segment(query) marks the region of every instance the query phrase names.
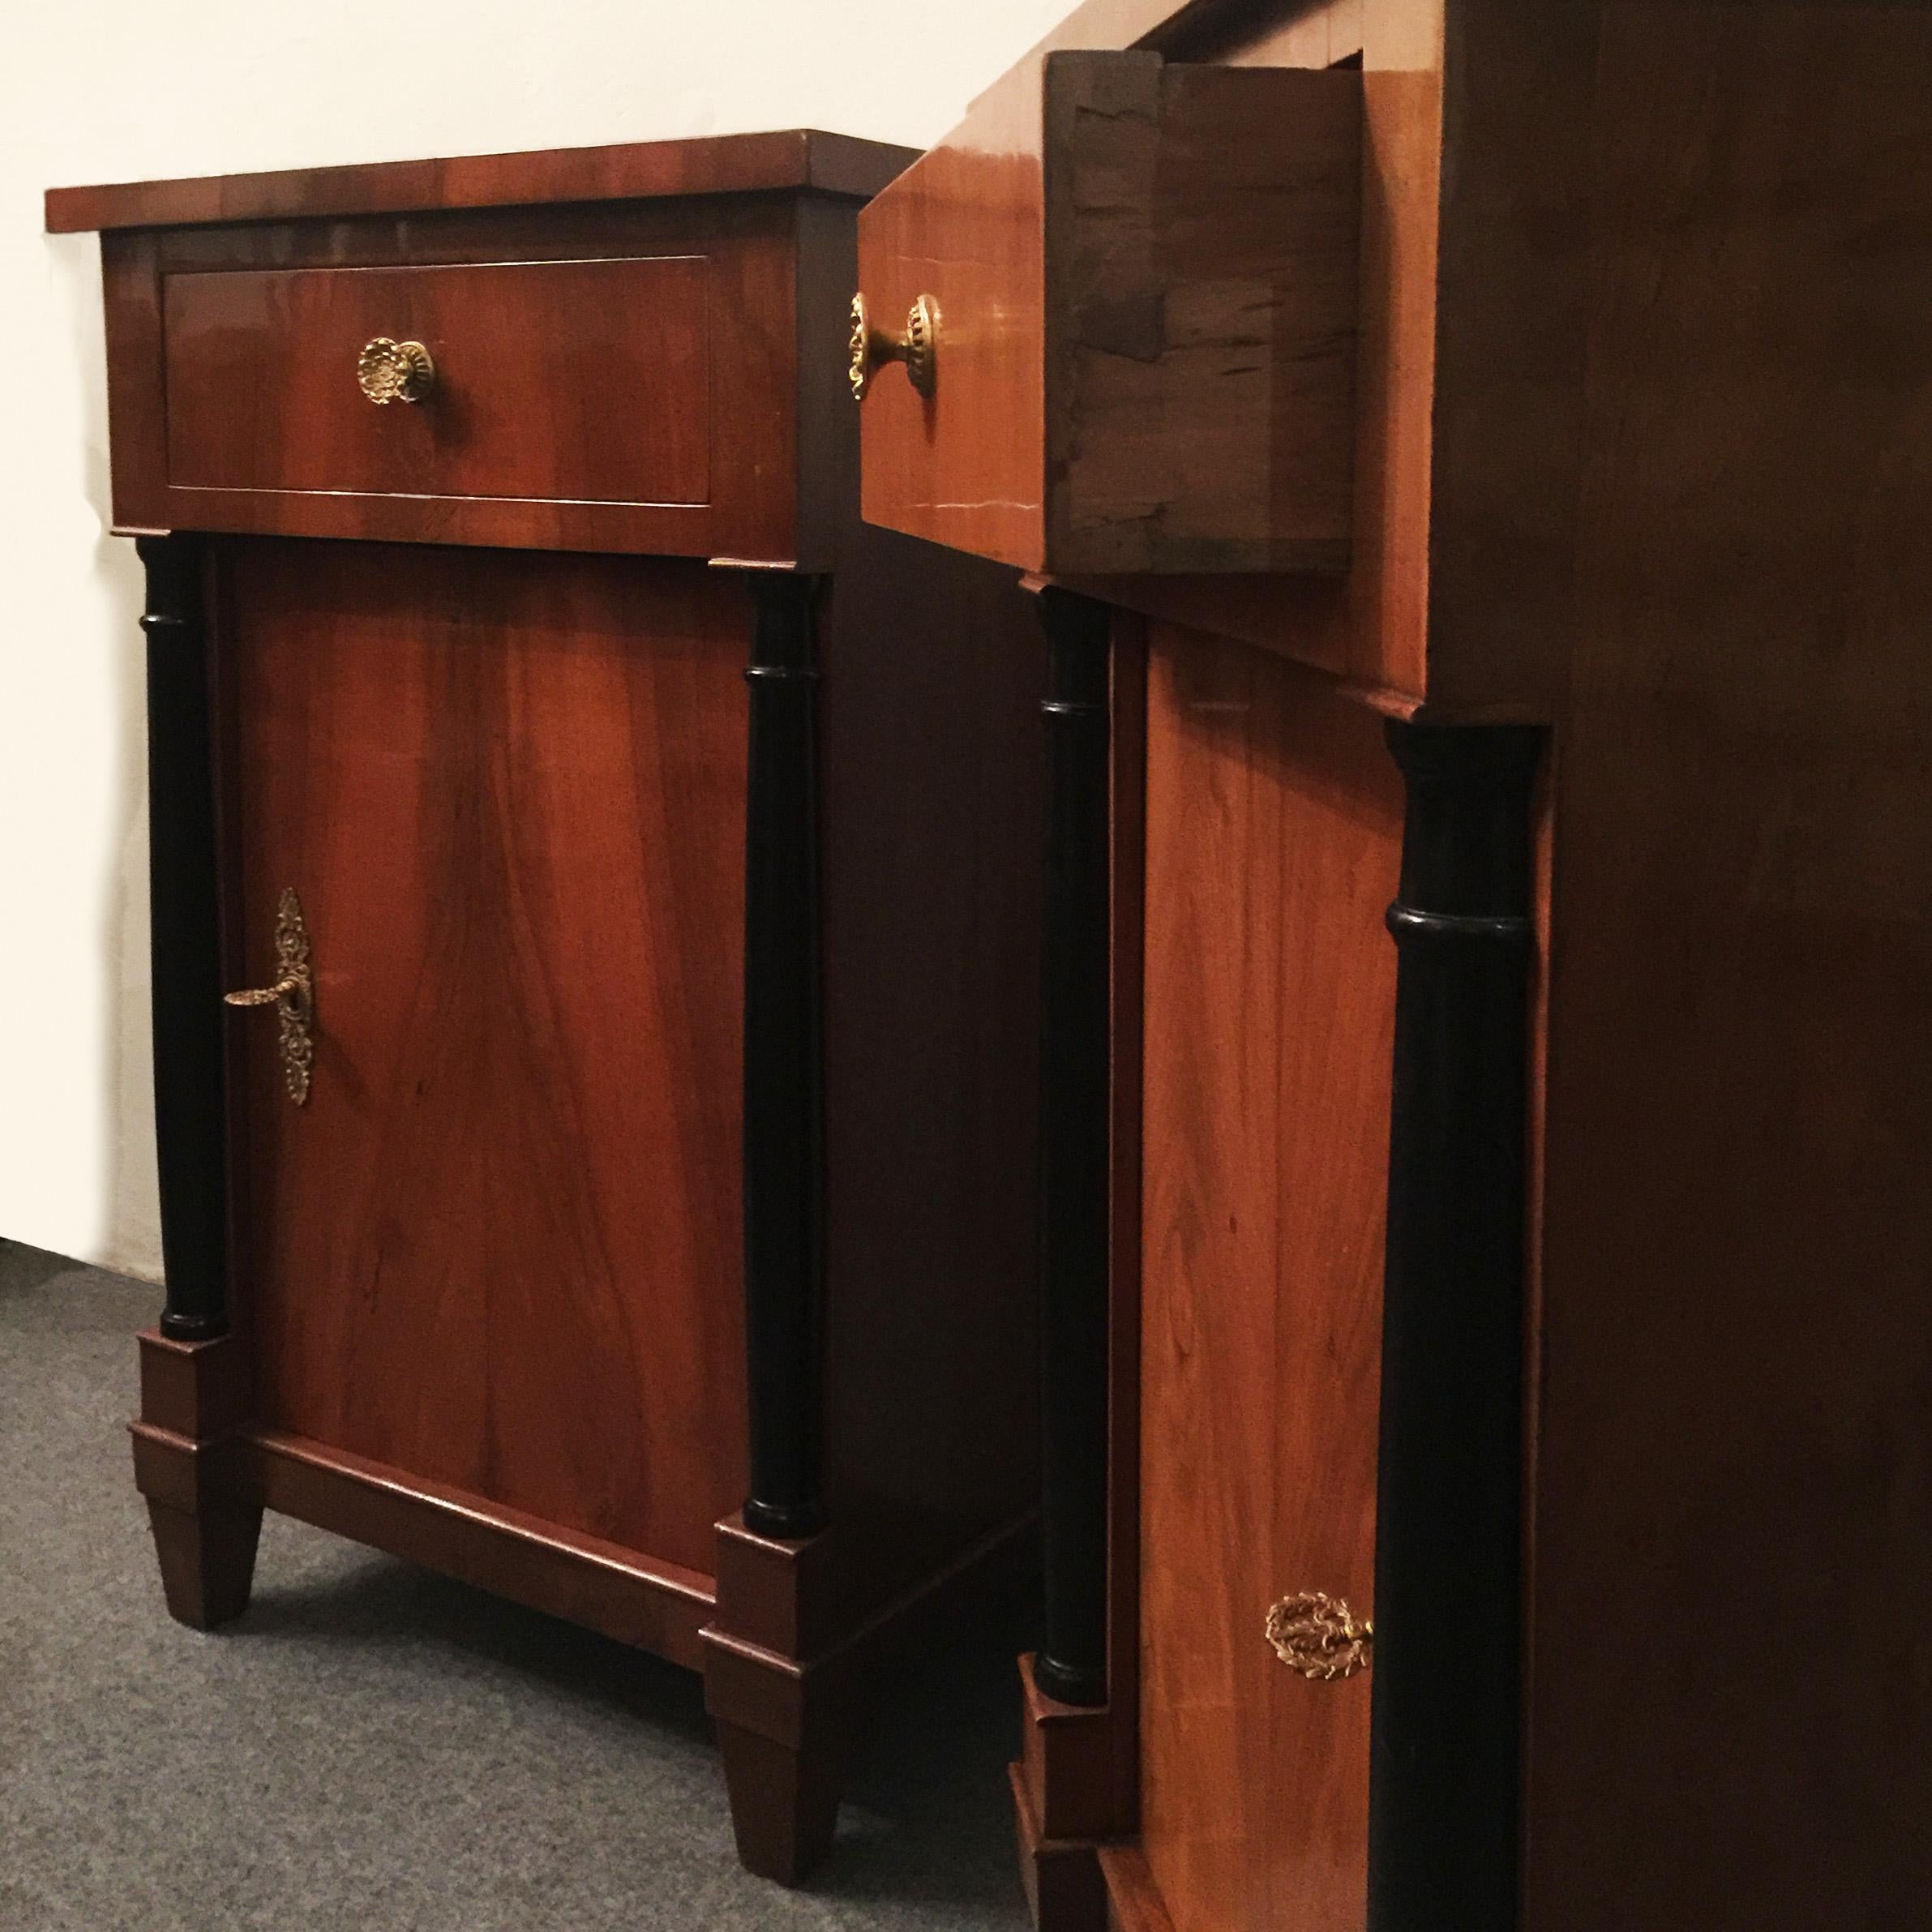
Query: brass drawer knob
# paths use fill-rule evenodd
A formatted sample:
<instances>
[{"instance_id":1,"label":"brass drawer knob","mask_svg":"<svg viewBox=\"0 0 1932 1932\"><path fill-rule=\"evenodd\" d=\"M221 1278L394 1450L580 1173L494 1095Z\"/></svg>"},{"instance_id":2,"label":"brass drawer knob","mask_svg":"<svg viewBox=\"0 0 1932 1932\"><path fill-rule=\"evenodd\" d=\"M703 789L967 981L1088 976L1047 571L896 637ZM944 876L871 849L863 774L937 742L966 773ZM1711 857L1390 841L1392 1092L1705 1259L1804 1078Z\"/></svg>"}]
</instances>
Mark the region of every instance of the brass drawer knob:
<instances>
[{"instance_id":1,"label":"brass drawer knob","mask_svg":"<svg viewBox=\"0 0 1932 1932\"><path fill-rule=\"evenodd\" d=\"M309 1095L313 1059L314 990L310 944L299 900L292 888L281 895L275 934L278 975L272 986L228 992L225 1003L237 1007L276 1007L281 1027L279 1046L285 1087L291 1101L298 1107L305 1104Z\"/></svg>"},{"instance_id":2,"label":"brass drawer knob","mask_svg":"<svg viewBox=\"0 0 1932 1932\"><path fill-rule=\"evenodd\" d=\"M1320 1592L1302 1592L1281 1600L1269 1609L1263 1634L1283 1662L1312 1681L1345 1681L1371 1662L1373 1631L1369 1621L1358 1621L1345 1601Z\"/></svg>"},{"instance_id":3,"label":"brass drawer knob","mask_svg":"<svg viewBox=\"0 0 1932 1932\"><path fill-rule=\"evenodd\" d=\"M418 341L398 341L380 336L365 345L358 358L357 377L363 394L372 402L383 406L394 401L419 402L430 393L435 379L435 365L427 349Z\"/></svg>"},{"instance_id":4,"label":"brass drawer knob","mask_svg":"<svg viewBox=\"0 0 1932 1932\"><path fill-rule=\"evenodd\" d=\"M871 328L864 295L858 293L852 300L849 379L855 402L863 401L873 371L893 362L903 362L913 388L923 396L930 397L936 392L938 306L931 296L920 294L910 309L904 333L895 336Z\"/></svg>"}]
</instances>

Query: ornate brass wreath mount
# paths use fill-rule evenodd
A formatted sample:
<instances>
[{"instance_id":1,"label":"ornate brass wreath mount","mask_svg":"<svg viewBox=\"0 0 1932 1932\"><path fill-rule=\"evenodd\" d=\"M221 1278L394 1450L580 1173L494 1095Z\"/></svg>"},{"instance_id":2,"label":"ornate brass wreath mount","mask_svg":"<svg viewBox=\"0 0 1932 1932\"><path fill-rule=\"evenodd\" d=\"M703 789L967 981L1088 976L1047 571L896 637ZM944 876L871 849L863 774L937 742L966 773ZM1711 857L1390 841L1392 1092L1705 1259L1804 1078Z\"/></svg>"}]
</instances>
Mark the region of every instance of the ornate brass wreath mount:
<instances>
[{"instance_id":1,"label":"ornate brass wreath mount","mask_svg":"<svg viewBox=\"0 0 1932 1932\"><path fill-rule=\"evenodd\" d=\"M225 1004L238 1007L276 1006L278 1013L281 1056L286 1090L293 1104L304 1105L309 1095L313 1060L314 993L310 943L299 901L292 888L281 895L275 934L278 975L272 986L232 992L225 995Z\"/></svg>"},{"instance_id":2,"label":"ornate brass wreath mount","mask_svg":"<svg viewBox=\"0 0 1932 1932\"><path fill-rule=\"evenodd\" d=\"M930 295L920 294L910 307L904 333L895 336L872 328L863 293L855 294L851 306L850 381L855 401L863 401L874 371L893 361L904 362L914 388L923 396L932 397L936 389L939 315L936 304Z\"/></svg>"},{"instance_id":3,"label":"ornate brass wreath mount","mask_svg":"<svg viewBox=\"0 0 1932 1932\"><path fill-rule=\"evenodd\" d=\"M1311 1591L1284 1598L1270 1607L1265 1621L1265 1635L1282 1661L1310 1681L1326 1682L1347 1679L1371 1662L1373 1626L1366 1621L1358 1621L1345 1601Z\"/></svg>"},{"instance_id":4,"label":"ornate brass wreath mount","mask_svg":"<svg viewBox=\"0 0 1932 1932\"><path fill-rule=\"evenodd\" d=\"M433 360L425 345L415 341L398 341L380 336L365 345L358 358L357 378L363 393L372 402L382 406L395 401L419 402L431 392L436 377Z\"/></svg>"}]
</instances>

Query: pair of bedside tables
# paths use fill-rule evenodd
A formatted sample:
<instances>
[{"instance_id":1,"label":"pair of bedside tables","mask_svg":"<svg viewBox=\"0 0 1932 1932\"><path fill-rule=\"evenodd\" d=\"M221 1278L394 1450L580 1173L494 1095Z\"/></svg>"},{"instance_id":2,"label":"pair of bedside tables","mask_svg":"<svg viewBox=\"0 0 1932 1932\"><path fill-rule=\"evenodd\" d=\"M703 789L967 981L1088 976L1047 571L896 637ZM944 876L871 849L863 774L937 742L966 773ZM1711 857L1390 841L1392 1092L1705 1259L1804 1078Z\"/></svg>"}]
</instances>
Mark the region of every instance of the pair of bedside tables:
<instances>
[{"instance_id":1,"label":"pair of bedside tables","mask_svg":"<svg viewBox=\"0 0 1932 1932\"><path fill-rule=\"evenodd\" d=\"M136 1460L174 1613L208 1624L242 1608L264 1506L424 1561L703 1669L746 1862L795 1878L829 1841L844 1711L883 1656L1040 1531L1047 1591L1013 1788L1024 1877L1043 1932L1547 1932L1914 1923L1926 1900L1925 1533L1928 905L1927 443L1932 26L1913 8L1506 0L1090 0L925 156L807 134L55 193L49 225L105 230L115 518L148 558L156 1060L169 1304L144 1353Z\"/></svg>"}]
</instances>

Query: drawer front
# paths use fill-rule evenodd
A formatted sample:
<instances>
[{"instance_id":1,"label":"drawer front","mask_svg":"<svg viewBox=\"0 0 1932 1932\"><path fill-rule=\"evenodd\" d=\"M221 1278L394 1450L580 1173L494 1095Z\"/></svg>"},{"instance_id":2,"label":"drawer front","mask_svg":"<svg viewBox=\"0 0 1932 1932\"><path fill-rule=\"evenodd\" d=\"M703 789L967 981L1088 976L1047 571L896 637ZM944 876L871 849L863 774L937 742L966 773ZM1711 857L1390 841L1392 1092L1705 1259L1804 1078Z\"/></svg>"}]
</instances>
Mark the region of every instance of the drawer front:
<instances>
[{"instance_id":1,"label":"drawer front","mask_svg":"<svg viewBox=\"0 0 1932 1932\"><path fill-rule=\"evenodd\" d=\"M867 377L862 404L861 503L867 520L1030 570L1044 566L1043 247L1038 69L1013 72L975 105L971 121L890 184L859 216L859 285L871 328L883 337L905 331L913 303L926 296L937 315L934 381L929 396L916 391L905 367L877 365Z\"/></svg>"},{"instance_id":2,"label":"drawer front","mask_svg":"<svg viewBox=\"0 0 1932 1932\"><path fill-rule=\"evenodd\" d=\"M174 273L164 281L168 481L196 489L542 499L618 503L703 504L709 499L710 381L704 259L672 256L593 260ZM358 384L358 359L366 344L380 338L422 343L433 360L433 377L421 401L373 403Z\"/></svg>"},{"instance_id":3,"label":"drawer front","mask_svg":"<svg viewBox=\"0 0 1932 1932\"><path fill-rule=\"evenodd\" d=\"M815 442L812 490L801 490L800 272L849 288L853 214L848 206L769 197L135 230L103 236L114 522L121 530L170 529L802 562L841 513L847 473ZM372 402L359 381L358 359L379 338L426 350L431 376L419 399ZM839 295L827 293L828 340L811 360L812 382L836 401Z\"/></svg>"},{"instance_id":4,"label":"drawer front","mask_svg":"<svg viewBox=\"0 0 1932 1932\"><path fill-rule=\"evenodd\" d=\"M859 283L872 328L883 336L905 331L914 302L926 296L937 315L934 381L930 396L916 391L904 366L876 366L868 375L862 405L861 510L867 520L1030 570L1044 565L1043 263L1038 71L1011 74L975 106L970 139L957 136L931 150L859 215Z\"/></svg>"}]
</instances>

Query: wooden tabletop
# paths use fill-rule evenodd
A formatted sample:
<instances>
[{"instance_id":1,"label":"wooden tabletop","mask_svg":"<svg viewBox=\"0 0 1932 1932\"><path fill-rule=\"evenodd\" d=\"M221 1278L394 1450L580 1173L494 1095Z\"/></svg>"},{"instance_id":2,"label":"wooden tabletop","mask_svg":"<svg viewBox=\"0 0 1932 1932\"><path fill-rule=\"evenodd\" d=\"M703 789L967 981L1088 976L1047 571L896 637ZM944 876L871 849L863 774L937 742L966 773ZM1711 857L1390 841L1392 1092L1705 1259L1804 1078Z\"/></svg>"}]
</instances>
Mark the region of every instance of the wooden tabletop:
<instances>
[{"instance_id":1,"label":"wooden tabletop","mask_svg":"<svg viewBox=\"0 0 1932 1932\"><path fill-rule=\"evenodd\" d=\"M795 130L593 147L52 189L45 195L45 226L52 233L328 216L411 213L436 210L779 191L811 191L869 199L915 158L917 151L837 134Z\"/></svg>"}]
</instances>

